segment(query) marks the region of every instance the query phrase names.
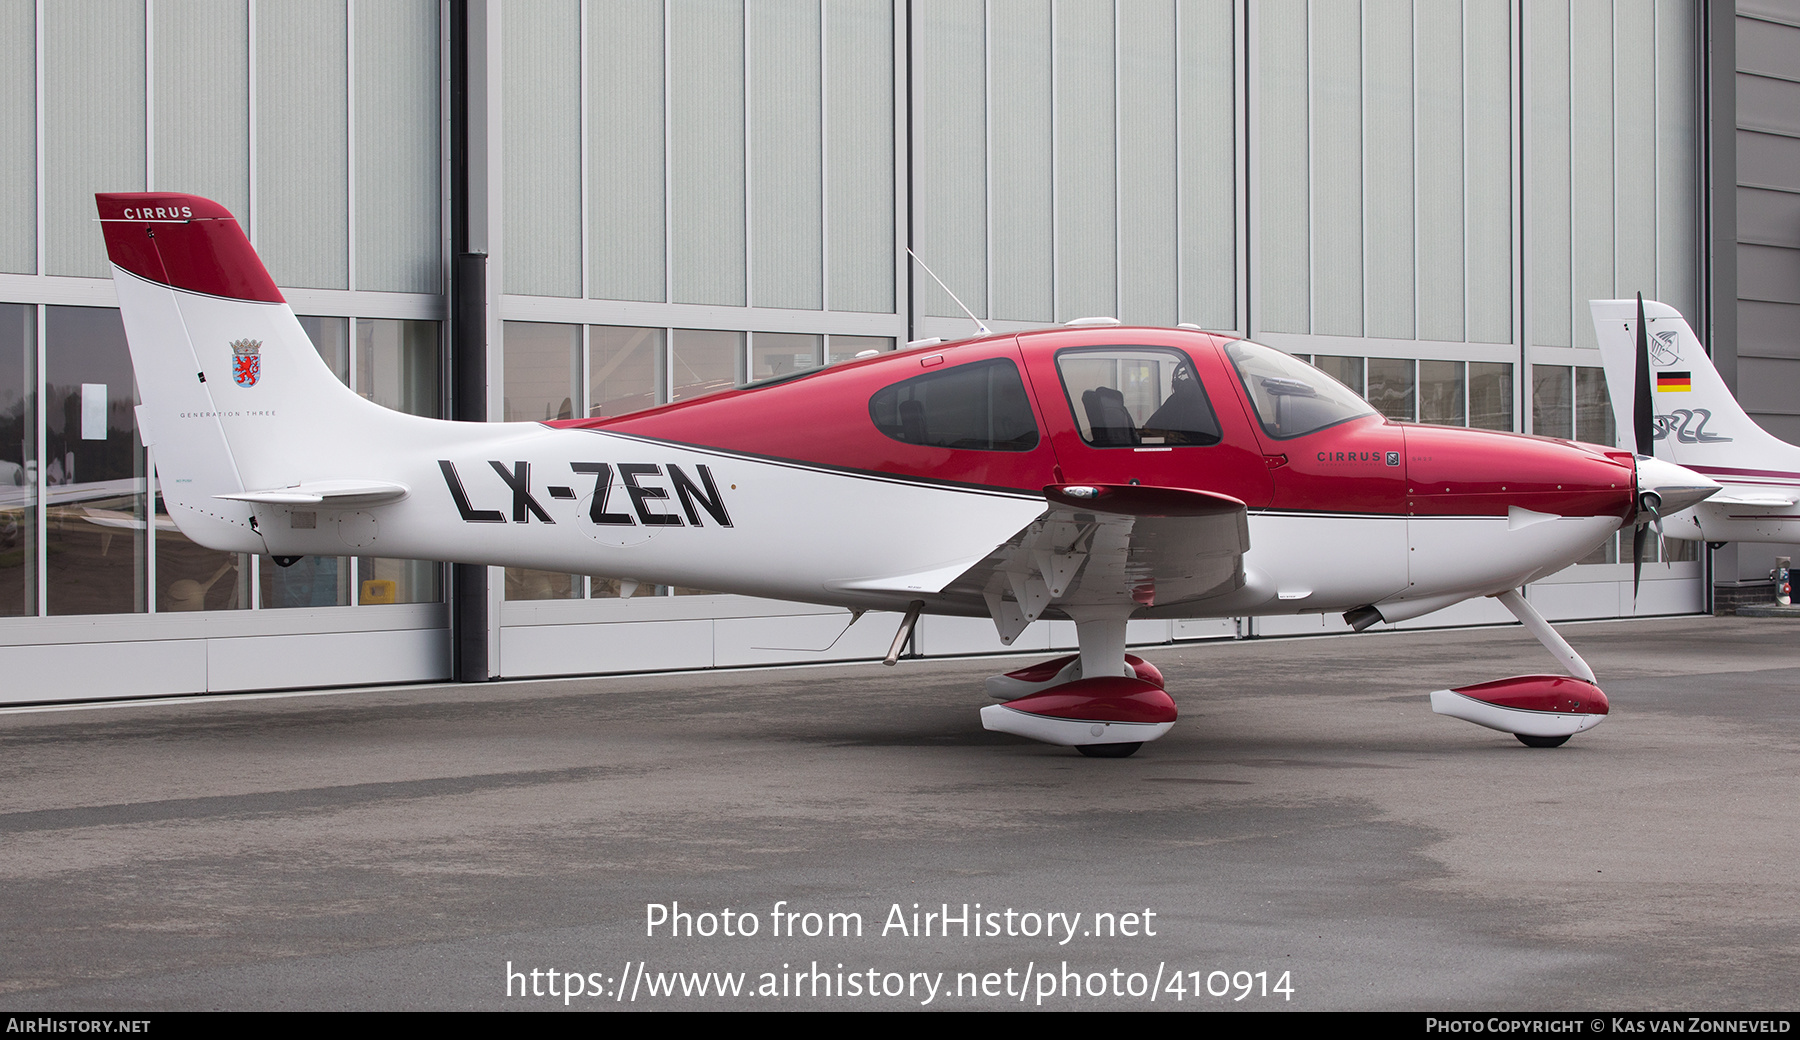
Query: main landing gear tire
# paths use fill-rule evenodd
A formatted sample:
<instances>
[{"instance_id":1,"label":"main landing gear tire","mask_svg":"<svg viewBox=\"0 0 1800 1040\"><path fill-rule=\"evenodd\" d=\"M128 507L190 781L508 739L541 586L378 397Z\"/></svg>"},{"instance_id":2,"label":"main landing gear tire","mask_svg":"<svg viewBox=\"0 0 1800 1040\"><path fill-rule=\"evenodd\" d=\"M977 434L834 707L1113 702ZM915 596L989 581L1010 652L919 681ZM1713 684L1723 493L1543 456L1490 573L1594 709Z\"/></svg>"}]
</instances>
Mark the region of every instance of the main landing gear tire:
<instances>
[{"instance_id":1,"label":"main landing gear tire","mask_svg":"<svg viewBox=\"0 0 1800 1040\"><path fill-rule=\"evenodd\" d=\"M1553 748L1561 746L1569 740L1569 735L1551 736L1536 736L1521 733L1515 735L1519 741L1529 747L1538 748Z\"/></svg>"},{"instance_id":2,"label":"main landing gear tire","mask_svg":"<svg viewBox=\"0 0 1800 1040\"><path fill-rule=\"evenodd\" d=\"M1143 746L1143 742L1120 742L1099 744L1077 745L1076 749L1086 757L1116 759L1130 757Z\"/></svg>"}]
</instances>

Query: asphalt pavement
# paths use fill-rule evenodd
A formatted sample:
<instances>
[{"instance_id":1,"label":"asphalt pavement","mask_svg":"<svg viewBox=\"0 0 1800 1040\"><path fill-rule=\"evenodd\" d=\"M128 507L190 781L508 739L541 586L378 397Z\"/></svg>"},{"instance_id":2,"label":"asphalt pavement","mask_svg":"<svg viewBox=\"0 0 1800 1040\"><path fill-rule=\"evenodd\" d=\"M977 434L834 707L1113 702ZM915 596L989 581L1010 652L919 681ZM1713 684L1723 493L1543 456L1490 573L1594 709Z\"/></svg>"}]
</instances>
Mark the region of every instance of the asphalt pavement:
<instances>
[{"instance_id":1,"label":"asphalt pavement","mask_svg":"<svg viewBox=\"0 0 1800 1040\"><path fill-rule=\"evenodd\" d=\"M298 1009L1109 1009L1792 1010L1800 974L1800 779L1800 621L1701 617L1558 626L1598 673L1614 714L1560 749L1540 749L1429 711L1429 690L1555 667L1518 627L1188 644L1140 651L1163 669L1182 716L1171 735L1125 760L1097 760L980 729L981 678L1025 659L981 659L199 698L0 713L0 1005L13 1010Z\"/></svg>"}]
</instances>

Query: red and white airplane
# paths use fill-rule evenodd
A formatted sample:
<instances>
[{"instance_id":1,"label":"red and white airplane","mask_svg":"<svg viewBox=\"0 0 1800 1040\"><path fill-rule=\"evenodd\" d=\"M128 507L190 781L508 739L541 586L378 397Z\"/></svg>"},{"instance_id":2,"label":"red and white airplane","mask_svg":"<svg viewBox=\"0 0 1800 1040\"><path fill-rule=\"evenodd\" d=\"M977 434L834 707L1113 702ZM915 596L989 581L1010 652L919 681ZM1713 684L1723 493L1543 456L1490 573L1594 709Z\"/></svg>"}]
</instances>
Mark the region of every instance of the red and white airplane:
<instances>
[{"instance_id":1,"label":"red and white airplane","mask_svg":"<svg viewBox=\"0 0 1800 1040\"><path fill-rule=\"evenodd\" d=\"M1705 498L1718 485L1676 465L1603 448L1506 433L1394 423L1317 369L1250 341L1189 330L1090 324L885 353L616 418L497 424L436 421L383 409L348 390L326 368L229 212L200 197L158 193L97 196L143 405L137 410L144 442L154 445L164 501L187 537L215 549L290 557L360 553L573 572L821 604L905 612L890 664L920 613L991 617L1005 643L1041 617L1073 620L1080 653L988 680L1003 702L982 710L985 727L1119 758L1167 732L1177 715L1156 668L1125 653L1127 620L1340 612L1358 629L1419 616L1475 596L1497 596L1574 674L1519 677L1433 694L1434 708L1550 747L1601 721L1608 707L1590 669L1517 592L1520 586L1575 562L1656 501L1665 514Z\"/></svg>"},{"instance_id":2,"label":"red and white airplane","mask_svg":"<svg viewBox=\"0 0 1800 1040\"><path fill-rule=\"evenodd\" d=\"M1671 306L1651 301L1593 300L1590 305L1615 416L1631 421L1638 452L1676 463L1721 483L1723 490L1700 503L1680 511L1665 509L1660 527L1667 538L1713 542L1800 543L1800 447L1774 437L1750 419L1725 384L1688 322Z\"/></svg>"}]
</instances>

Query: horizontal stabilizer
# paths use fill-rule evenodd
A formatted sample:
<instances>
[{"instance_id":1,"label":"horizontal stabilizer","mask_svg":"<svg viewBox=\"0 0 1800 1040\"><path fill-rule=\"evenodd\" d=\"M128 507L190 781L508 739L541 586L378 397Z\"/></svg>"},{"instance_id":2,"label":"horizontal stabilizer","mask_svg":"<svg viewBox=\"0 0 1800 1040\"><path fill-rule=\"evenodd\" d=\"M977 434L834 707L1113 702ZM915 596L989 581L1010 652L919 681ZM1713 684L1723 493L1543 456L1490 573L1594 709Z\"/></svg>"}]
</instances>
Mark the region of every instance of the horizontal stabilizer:
<instances>
[{"instance_id":1,"label":"horizontal stabilizer","mask_svg":"<svg viewBox=\"0 0 1800 1040\"><path fill-rule=\"evenodd\" d=\"M398 501L406 497L411 491L406 485L392 482L348 480L327 480L300 483L289 487L215 495L220 499L275 505L370 505Z\"/></svg>"}]
</instances>

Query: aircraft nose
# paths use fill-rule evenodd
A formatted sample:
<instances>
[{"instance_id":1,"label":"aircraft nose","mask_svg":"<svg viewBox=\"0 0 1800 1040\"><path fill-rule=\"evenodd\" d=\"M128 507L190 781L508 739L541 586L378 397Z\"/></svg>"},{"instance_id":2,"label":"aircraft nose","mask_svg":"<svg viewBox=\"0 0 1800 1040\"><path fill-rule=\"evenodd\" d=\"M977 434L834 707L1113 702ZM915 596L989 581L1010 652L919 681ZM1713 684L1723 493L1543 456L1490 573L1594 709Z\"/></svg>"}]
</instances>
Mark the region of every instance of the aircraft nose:
<instances>
[{"instance_id":1,"label":"aircraft nose","mask_svg":"<svg viewBox=\"0 0 1800 1040\"><path fill-rule=\"evenodd\" d=\"M1640 455L1636 457L1640 513L1640 523L1648 521L1651 512L1667 517L1700 502L1721 490L1720 484L1685 467L1660 459Z\"/></svg>"}]
</instances>

